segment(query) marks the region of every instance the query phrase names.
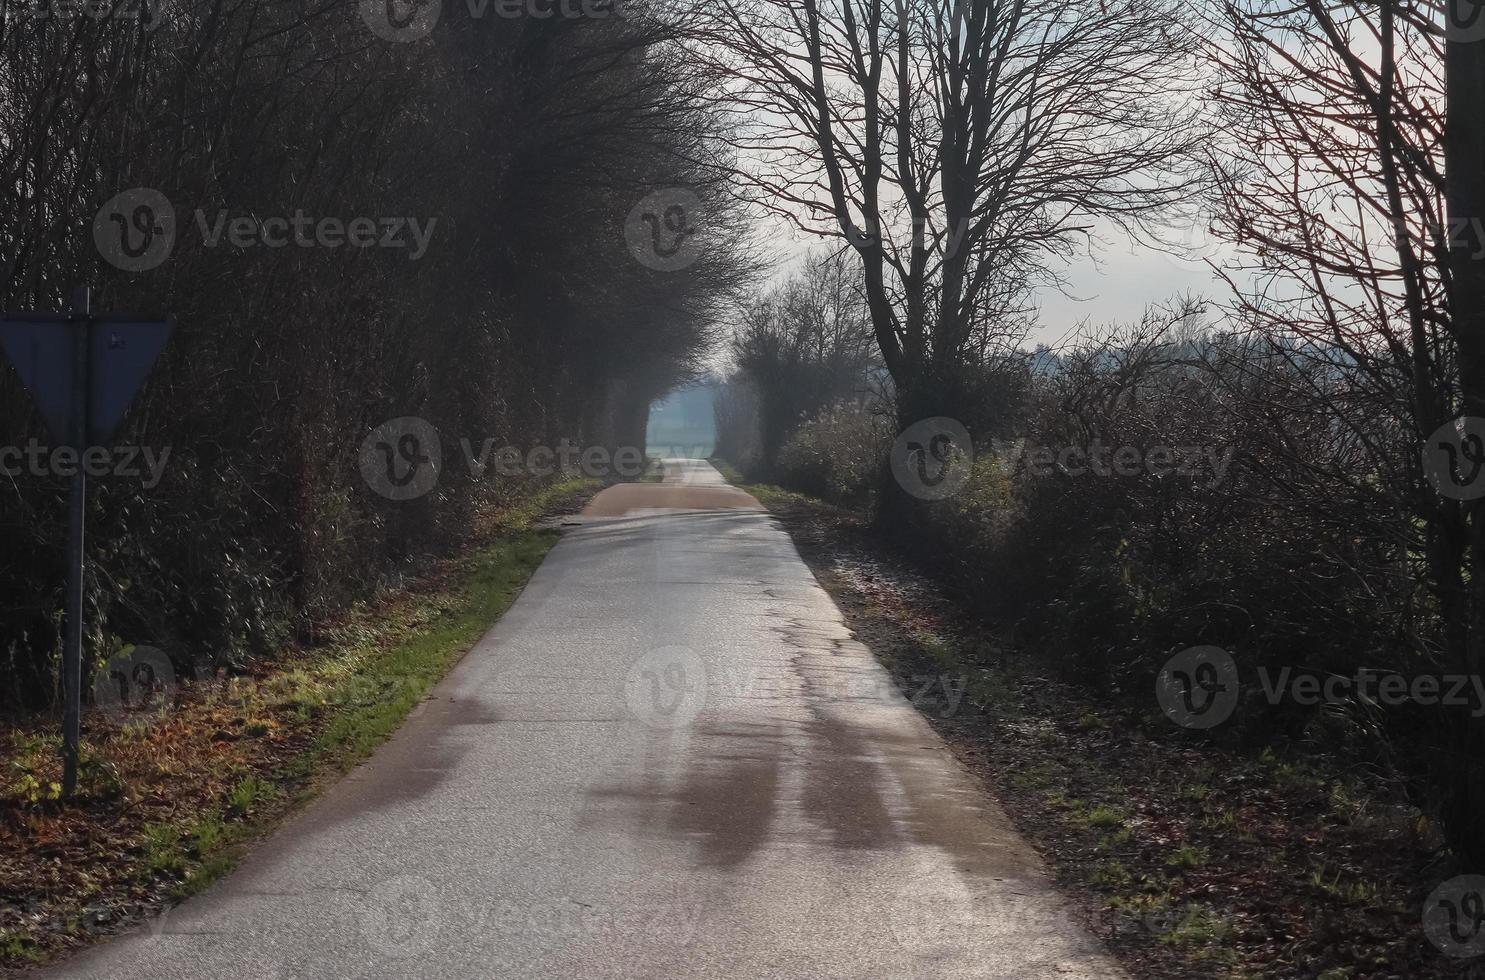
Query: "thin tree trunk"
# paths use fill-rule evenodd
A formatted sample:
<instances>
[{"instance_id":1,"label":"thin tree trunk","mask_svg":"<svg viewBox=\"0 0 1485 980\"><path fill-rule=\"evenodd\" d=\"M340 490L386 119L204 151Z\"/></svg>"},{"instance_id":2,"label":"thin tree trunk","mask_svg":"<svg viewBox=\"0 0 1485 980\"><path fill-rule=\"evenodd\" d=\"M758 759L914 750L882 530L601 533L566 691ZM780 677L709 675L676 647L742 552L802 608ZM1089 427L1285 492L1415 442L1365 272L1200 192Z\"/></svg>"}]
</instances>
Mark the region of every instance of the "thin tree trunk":
<instances>
[{"instance_id":1,"label":"thin tree trunk","mask_svg":"<svg viewBox=\"0 0 1485 980\"><path fill-rule=\"evenodd\" d=\"M1448 113L1446 131L1446 192L1450 234L1451 323L1458 350L1460 383L1464 414L1485 419L1485 245L1480 232L1485 219L1485 40L1450 39L1447 45L1446 66ZM1455 846L1472 869L1485 868L1485 838L1471 832L1485 815L1485 719L1471 717L1465 721L1460 755L1462 813L1456 814ZM1469 565L1466 604L1468 610L1463 669L1468 675L1480 676L1485 668L1485 509L1476 501L1468 503ZM1462 14L1460 0L1449 0L1451 19Z\"/></svg>"}]
</instances>

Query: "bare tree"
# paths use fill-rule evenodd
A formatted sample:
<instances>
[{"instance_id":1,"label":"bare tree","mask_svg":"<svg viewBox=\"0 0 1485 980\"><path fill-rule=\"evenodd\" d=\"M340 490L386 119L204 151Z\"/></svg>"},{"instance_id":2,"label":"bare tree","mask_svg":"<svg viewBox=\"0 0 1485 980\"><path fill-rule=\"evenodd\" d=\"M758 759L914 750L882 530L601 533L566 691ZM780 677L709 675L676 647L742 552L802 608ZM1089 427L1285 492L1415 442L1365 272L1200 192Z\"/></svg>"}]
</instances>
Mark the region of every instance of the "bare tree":
<instances>
[{"instance_id":1,"label":"bare tree","mask_svg":"<svg viewBox=\"0 0 1485 980\"><path fill-rule=\"evenodd\" d=\"M981 355L988 339L1012 331L1035 285L1058 283L1057 265L1091 240L1101 222L1131 231L1175 205L1192 185L1186 164L1199 136L1185 98L1192 84L1193 40L1181 23L1179 5L1159 0L1040 4L1017 0L724 0L707 6L705 58L728 82L725 91L739 117L739 144L748 166L742 175L765 207L810 234L845 238L859 256L877 343L898 390L900 421L952 413L966 351Z\"/></svg>"},{"instance_id":2,"label":"bare tree","mask_svg":"<svg viewBox=\"0 0 1485 980\"><path fill-rule=\"evenodd\" d=\"M683 32L656 4L627 3L625 17L482 19L454 3L429 37L403 44L379 35L360 0L194 0L42 5L0 0L0 303L7 310L58 309L71 285L93 283L103 308L170 312L179 329L126 423L123 438L175 452L160 486L100 481L94 499L93 648L112 635L230 661L274 653L285 629L304 628L373 587L393 563L460 543L485 506L528 492L537 480L446 466L436 491L405 506L388 506L361 481L358 454L368 432L391 419L417 415L442 433L450 455L463 439L513 445L641 445L650 401L700 371L717 340L720 312L749 269L716 120L699 95L705 86L674 50ZM4 706L48 703L61 569L55 480L0 478L0 650L6 651ZM302 210L310 219L419 219L432 235L419 259L390 248L239 247L203 234L219 217L278 220ZM110 265L94 241L94 218L116 193L149 188L174 204L174 249L156 269L125 271ZM661 187L694 193L708 242L684 268L652 269L624 233L636 206ZM46 436L12 372L0 367L0 444Z\"/></svg>"},{"instance_id":3,"label":"bare tree","mask_svg":"<svg viewBox=\"0 0 1485 980\"><path fill-rule=\"evenodd\" d=\"M1223 5L1224 39L1213 47L1223 128L1230 138L1212 159L1220 194L1215 229L1250 257L1231 271L1237 315L1261 342L1225 364L1246 416L1268 431L1269 487L1281 500L1325 523L1345 514L1344 536L1389 544L1363 564L1352 554L1332 553L1332 573L1375 583L1400 574L1425 582L1433 599L1396 612L1406 631L1395 638L1420 668L1478 674L1485 663L1485 516L1478 504L1440 493L1425 479L1428 442L1460 416L1485 414L1481 215L1485 205L1479 122L1485 91L1479 40L1463 41L1453 19L1462 5L1399 0L1370 5L1234 0ZM1427 759L1456 852L1475 868L1485 866L1485 847L1474 830L1485 803L1485 726L1462 711L1441 716L1444 749Z\"/></svg>"},{"instance_id":4,"label":"bare tree","mask_svg":"<svg viewBox=\"0 0 1485 980\"><path fill-rule=\"evenodd\" d=\"M863 393L871 367L876 364L871 321L863 296L858 268L846 256L836 253L810 259L799 274L756 302L744 306L732 346L735 364L750 380L757 395L761 464L771 471L786 439L807 415L835 401Z\"/></svg>"}]
</instances>

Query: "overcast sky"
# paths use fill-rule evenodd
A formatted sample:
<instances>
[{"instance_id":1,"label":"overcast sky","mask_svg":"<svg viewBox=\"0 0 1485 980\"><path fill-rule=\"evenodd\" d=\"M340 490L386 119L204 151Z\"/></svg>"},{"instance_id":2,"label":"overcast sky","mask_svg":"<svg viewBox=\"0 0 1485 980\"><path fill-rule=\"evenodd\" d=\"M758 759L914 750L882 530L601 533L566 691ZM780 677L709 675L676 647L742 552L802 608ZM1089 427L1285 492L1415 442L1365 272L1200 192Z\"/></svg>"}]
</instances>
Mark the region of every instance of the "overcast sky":
<instances>
[{"instance_id":1,"label":"overcast sky","mask_svg":"<svg viewBox=\"0 0 1485 980\"><path fill-rule=\"evenodd\" d=\"M1027 342L1056 346L1067 341L1080 325L1096 326L1137 321L1148 307L1190 292L1215 300L1225 300L1230 288L1212 272L1201 257L1213 253L1199 226L1190 231L1175 228L1161 233L1162 240L1189 244L1188 259L1134 243L1115 229L1101 230L1097 259L1082 258L1061 270L1068 284L1065 294L1051 288L1039 292L1040 325ZM759 241L779 250L773 278L778 282L793 273L809 250L827 247L821 239L804 236L781 220L768 220L760 229Z\"/></svg>"},{"instance_id":2,"label":"overcast sky","mask_svg":"<svg viewBox=\"0 0 1485 980\"><path fill-rule=\"evenodd\" d=\"M1194 254L1189 261L1109 235L1110 241L1100 251L1097 262L1086 259L1075 262L1064 273L1069 283L1066 295L1053 290L1044 290L1039 297L1041 326L1031 340L1054 345L1080 323L1099 324L1137 321L1147 307L1189 292L1217 300L1225 299L1230 287Z\"/></svg>"}]
</instances>

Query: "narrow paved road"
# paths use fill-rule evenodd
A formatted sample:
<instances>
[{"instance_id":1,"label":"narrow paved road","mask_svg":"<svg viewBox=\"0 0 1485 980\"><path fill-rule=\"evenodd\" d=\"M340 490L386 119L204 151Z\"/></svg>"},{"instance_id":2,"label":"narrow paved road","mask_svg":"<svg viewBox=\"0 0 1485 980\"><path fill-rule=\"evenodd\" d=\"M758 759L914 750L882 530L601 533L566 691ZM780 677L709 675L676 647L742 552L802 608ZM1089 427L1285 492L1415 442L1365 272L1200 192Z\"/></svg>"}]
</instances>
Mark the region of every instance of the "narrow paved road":
<instances>
[{"instance_id":1,"label":"narrow paved road","mask_svg":"<svg viewBox=\"0 0 1485 980\"><path fill-rule=\"evenodd\" d=\"M382 750L254 852L238 872L148 929L88 953L49 975L121 978L509 978L1122 977L1058 903L1035 857L849 631L780 528L703 462L673 462L664 485L608 490L558 546L511 611Z\"/></svg>"}]
</instances>

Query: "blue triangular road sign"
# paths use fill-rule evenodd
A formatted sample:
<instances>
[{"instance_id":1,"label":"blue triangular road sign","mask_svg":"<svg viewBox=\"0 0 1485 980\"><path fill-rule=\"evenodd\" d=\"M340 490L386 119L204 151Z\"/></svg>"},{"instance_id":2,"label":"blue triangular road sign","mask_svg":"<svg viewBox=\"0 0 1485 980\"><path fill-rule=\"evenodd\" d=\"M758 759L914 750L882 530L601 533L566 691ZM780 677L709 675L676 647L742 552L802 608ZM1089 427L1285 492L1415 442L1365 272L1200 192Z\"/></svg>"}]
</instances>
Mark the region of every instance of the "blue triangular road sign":
<instances>
[{"instance_id":1,"label":"blue triangular road sign","mask_svg":"<svg viewBox=\"0 0 1485 980\"><path fill-rule=\"evenodd\" d=\"M169 321L145 321L131 322L104 320L93 322L90 340L90 369L91 381L89 437L93 445L106 445L169 339L171 325Z\"/></svg>"},{"instance_id":2,"label":"blue triangular road sign","mask_svg":"<svg viewBox=\"0 0 1485 980\"><path fill-rule=\"evenodd\" d=\"M67 439L73 381L72 341L69 326L64 322L0 321L0 344L15 367L55 438L61 440Z\"/></svg>"},{"instance_id":3,"label":"blue triangular road sign","mask_svg":"<svg viewBox=\"0 0 1485 980\"><path fill-rule=\"evenodd\" d=\"M90 380L88 446L107 444L166 343L172 326L168 320L101 319L91 322L88 343ZM32 320L0 320L0 345L16 368L56 440L69 439L74 373L72 341L74 327L66 317L42 317Z\"/></svg>"}]
</instances>

